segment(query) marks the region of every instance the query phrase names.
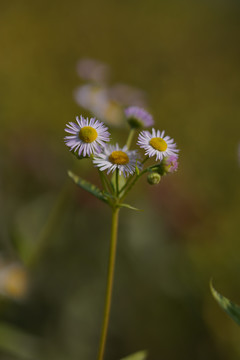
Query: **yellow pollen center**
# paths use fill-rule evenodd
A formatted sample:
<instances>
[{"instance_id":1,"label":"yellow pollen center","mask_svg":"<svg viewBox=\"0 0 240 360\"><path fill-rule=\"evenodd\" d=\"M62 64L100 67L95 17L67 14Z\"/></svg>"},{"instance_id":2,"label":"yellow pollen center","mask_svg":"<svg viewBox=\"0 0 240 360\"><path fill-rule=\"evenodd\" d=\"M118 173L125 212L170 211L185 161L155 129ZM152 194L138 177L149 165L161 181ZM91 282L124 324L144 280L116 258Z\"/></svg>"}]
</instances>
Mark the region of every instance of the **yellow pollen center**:
<instances>
[{"instance_id":1,"label":"yellow pollen center","mask_svg":"<svg viewBox=\"0 0 240 360\"><path fill-rule=\"evenodd\" d=\"M86 127L82 127L79 133L79 137L83 142L87 143L91 143L97 138L98 134L96 130L90 126L84 126Z\"/></svg>"},{"instance_id":2,"label":"yellow pollen center","mask_svg":"<svg viewBox=\"0 0 240 360\"><path fill-rule=\"evenodd\" d=\"M159 151L163 151L162 152L166 150L168 146L167 145L166 141L163 139L159 137L155 137L151 139L149 143L153 148Z\"/></svg>"},{"instance_id":3,"label":"yellow pollen center","mask_svg":"<svg viewBox=\"0 0 240 360\"><path fill-rule=\"evenodd\" d=\"M109 159L113 164L122 165L124 165L129 163L129 158L127 154L125 152L121 151L114 151L110 154Z\"/></svg>"}]
</instances>

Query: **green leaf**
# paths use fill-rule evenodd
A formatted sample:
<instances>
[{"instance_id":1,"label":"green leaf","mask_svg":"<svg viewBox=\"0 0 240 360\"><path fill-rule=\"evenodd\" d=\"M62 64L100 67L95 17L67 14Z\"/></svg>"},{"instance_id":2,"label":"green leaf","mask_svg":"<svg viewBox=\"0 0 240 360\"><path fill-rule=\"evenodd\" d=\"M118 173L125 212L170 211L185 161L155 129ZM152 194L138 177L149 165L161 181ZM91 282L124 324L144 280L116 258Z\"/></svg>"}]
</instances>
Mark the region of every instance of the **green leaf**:
<instances>
[{"instance_id":1,"label":"green leaf","mask_svg":"<svg viewBox=\"0 0 240 360\"><path fill-rule=\"evenodd\" d=\"M217 292L213 286L212 281L210 281L210 288L213 296L223 310L240 326L240 306L237 305L230 300L219 293Z\"/></svg>"},{"instance_id":2,"label":"green leaf","mask_svg":"<svg viewBox=\"0 0 240 360\"><path fill-rule=\"evenodd\" d=\"M142 350L144 351L140 351L136 353L130 355L121 359L122 360L146 360L147 358L147 356L148 354L146 350Z\"/></svg>"},{"instance_id":3,"label":"green leaf","mask_svg":"<svg viewBox=\"0 0 240 360\"><path fill-rule=\"evenodd\" d=\"M74 182L76 184L80 187L93 195L99 199L107 203L108 203L108 195L107 197L105 192L105 194L97 187L91 183L83 179L77 175L70 171L68 171L68 175Z\"/></svg>"},{"instance_id":4,"label":"green leaf","mask_svg":"<svg viewBox=\"0 0 240 360\"><path fill-rule=\"evenodd\" d=\"M123 203L118 205L120 206L118 207L123 207L133 210L140 211L144 211L140 209L139 209L128 204Z\"/></svg>"}]
</instances>

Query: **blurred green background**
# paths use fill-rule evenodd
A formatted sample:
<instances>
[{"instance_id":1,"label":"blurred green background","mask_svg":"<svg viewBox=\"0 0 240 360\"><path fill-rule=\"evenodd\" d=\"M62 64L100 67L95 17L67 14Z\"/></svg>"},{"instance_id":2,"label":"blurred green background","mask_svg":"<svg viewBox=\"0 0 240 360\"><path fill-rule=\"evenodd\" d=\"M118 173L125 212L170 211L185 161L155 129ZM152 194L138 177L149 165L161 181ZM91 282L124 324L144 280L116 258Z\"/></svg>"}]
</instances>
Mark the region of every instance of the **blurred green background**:
<instances>
[{"instance_id":1,"label":"blurred green background","mask_svg":"<svg viewBox=\"0 0 240 360\"><path fill-rule=\"evenodd\" d=\"M121 216L113 301L106 355L106 360L115 360L141 349L149 349L149 360L211 360L237 360L240 356L240 329L215 303L209 291L209 279L213 276L215 288L240 304L239 218L240 212L239 162L237 152L240 135L240 89L239 85L240 77L240 5L238 1L229 0L191 1L124 0L84 1L30 1L2 0L0 6L0 122L0 245L1 249L0 288L0 359L92 360L96 358L103 310L110 225L110 212L106 206L76 187L67 177L67 170L72 169L85 178L97 182L96 173L85 161L79 162L70 154L63 141L65 124L79 114L90 115L73 101L73 90L82 83L76 72L77 61L83 57L95 58L109 64L113 70L112 82L123 82L142 89L147 93L151 112L155 119L157 128L164 129L176 140L181 149L179 172L163 179L159 186L150 187L143 178L130 197L130 203L145 210L138 213L123 209ZM6 273L6 267L23 265L10 280ZM115 129L113 135L114 139L124 139L124 131ZM30 264L29 257L34 250L36 254Z\"/></svg>"}]
</instances>

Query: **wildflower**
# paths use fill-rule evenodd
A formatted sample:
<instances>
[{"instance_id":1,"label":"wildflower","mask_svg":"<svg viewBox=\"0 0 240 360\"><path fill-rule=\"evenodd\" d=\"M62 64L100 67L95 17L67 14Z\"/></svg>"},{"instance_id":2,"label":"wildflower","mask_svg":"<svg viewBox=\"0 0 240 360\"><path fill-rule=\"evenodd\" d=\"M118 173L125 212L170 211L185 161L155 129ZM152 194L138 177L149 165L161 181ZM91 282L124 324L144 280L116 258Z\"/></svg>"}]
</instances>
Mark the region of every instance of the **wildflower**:
<instances>
[{"instance_id":1,"label":"wildflower","mask_svg":"<svg viewBox=\"0 0 240 360\"><path fill-rule=\"evenodd\" d=\"M159 130L152 129L152 134L148 131L142 131L139 135L137 144L142 148L145 149L145 155L152 157L156 155L156 161L160 160L161 161L164 157L173 155L179 152L178 148L177 150L173 139L172 139L168 136L164 136L164 131L160 132Z\"/></svg>"},{"instance_id":2,"label":"wildflower","mask_svg":"<svg viewBox=\"0 0 240 360\"><path fill-rule=\"evenodd\" d=\"M178 156L176 155L172 155L170 156L165 158L163 162L164 162L164 168L166 173L172 173L176 171L177 171L178 167Z\"/></svg>"},{"instance_id":3,"label":"wildflower","mask_svg":"<svg viewBox=\"0 0 240 360\"><path fill-rule=\"evenodd\" d=\"M101 171L108 170L107 174L113 172L117 169L119 169L119 174L123 174L126 178L129 174L133 175L136 169L136 163L138 167L142 166L137 162L138 155L136 150L128 150L127 146L120 148L118 144L114 145L106 145L102 153L95 156L92 162L98 167L99 167Z\"/></svg>"},{"instance_id":4,"label":"wildflower","mask_svg":"<svg viewBox=\"0 0 240 360\"><path fill-rule=\"evenodd\" d=\"M84 157L89 156L92 154L99 153L106 142L110 140L109 135L110 135L103 123L99 121L94 118L86 119L82 116L76 117L77 123L70 122L66 126L68 127L64 130L72 135L65 136L64 140L67 146L70 147L70 151L74 151L74 152L78 151L78 155Z\"/></svg>"},{"instance_id":5,"label":"wildflower","mask_svg":"<svg viewBox=\"0 0 240 360\"><path fill-rule=\"evenodd\" d=\"M148 127L153 125L154 122L153 119L152 115L151 115L145 110L136 106L132 106L125 109L125 114L128 122L131 127L134 128Z\"/></svg>"}]
</instances>

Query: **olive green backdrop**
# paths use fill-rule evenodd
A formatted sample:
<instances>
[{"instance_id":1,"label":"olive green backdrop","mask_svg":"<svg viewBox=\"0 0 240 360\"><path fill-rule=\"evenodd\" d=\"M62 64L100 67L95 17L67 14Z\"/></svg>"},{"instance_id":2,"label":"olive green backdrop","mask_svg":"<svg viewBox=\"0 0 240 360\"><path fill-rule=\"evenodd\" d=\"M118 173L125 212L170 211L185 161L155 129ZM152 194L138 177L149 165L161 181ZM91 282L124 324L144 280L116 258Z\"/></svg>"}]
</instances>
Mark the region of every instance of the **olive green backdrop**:
<instances>
[{"instance_id":1,"label":"olive green backdrop","mask_svg":"<svg viewBox=\"0 0 240 360\"><path fill-rule=\"evenodd\" d=\"M209 281L212 276L216 288L236 302L240 302L239 220L240 204L238 144L240 140L240 108L239 104L240 58L240 7L238 1L176 1L141 1L81 1L2 1L0 5L0 236L1 257L9 262L28 259L28 253L42 237L44 245L39 249L35 262L28 271L28 295L22 300L0 297L0 328L4 323L4 328L0 333L0 358L9 360L33 358L28 354L18 355L17 344L6 331L6 324L31 337L18 340L21 347L29 349L33 346L37 359L66 360L91 360L96 358L103 309L110 223L110 211L91 196L76 188L67 177L67 169L73 169L85 178L97 182L95 170L85 161L79 162L69 153L63 141L65 124L79 114L90 115L73 101L73 90L82 83L76 72L77 61L86 56L108 63L112 70L112 82L123 82L145 90L148 96L149 107L158 128L163 129L176 140L180 150L180 165L178 173L165 178L157 187L150 187L143 178L130 197L130 203L145 210L139 213L123 210L121 216L113 303L107 347L106 360L115 360L141 349L149 349L149 360L225 360L238 360L240 355L240 329L221 310L212 298L209 289ZM123 142L125 137L124 131L114 129L113 138Z\"/></svg>"}]
</instances>

